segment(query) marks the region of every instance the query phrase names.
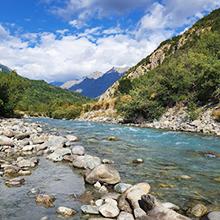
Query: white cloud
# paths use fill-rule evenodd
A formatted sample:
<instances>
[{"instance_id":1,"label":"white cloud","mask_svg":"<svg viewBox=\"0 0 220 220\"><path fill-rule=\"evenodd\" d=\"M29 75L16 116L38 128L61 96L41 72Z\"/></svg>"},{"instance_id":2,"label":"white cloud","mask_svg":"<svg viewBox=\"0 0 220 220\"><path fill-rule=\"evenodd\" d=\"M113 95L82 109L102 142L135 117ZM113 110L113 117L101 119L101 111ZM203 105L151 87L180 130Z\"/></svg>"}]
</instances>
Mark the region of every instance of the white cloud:
<instances>
[{"instance_id":1,"label":"white cloud","mask_svg":"<svg viewBox=\"0 0 220 220\"><path fill-rule=\"evenodd\" d=\"M176 29L181 27L185 28L192 24L194 20L201 17L206 9L209 11L220 6L219 0L195 0L192 4L191 0L165 0L160 3L154 3L147 9L145 14L140 20L137 25L130 29L123 29L119 26L106 29L102 27L98 27L88 28L83 31L71 35L69 29L57 30L56 33L27 33L20 36L14 36L4 27L0 24L0 63L7 65L16 70L24 76L36 79L44 79L48 81L67 80L76 78L90 74L95 71L105 71L115 66L132 66L145 57L157 47L160 42L174 35ZM104 10L107 4L105 0L102 3L97 0L73 0L69 2L76 8L71 10L79 10L79 20L87 16L88 9L98 2L98 8ZM126 10L137 1L131 0L129 5L123 0L122 5L117 4L116 0L113 0L109 8L117 6L118 12L121 6L121 11ZM149 4L150 0L140 0L139 5L143 5L143 1ZM76 20L71 20L70 25L77 25Z\"/></svg>"},{"instance_id":2,"label":"white cloud","mask_svg":"<svg viewBox=\"0 0 220 220\"><path fill-rule=\"evenodd\" d=\"M101 37L97 41L93 42L88 39L93 34L98 34L99 28L87 29L84 36L76 36L72 35L56 38L56 35L51 33L38 33L39 42L33 47L29 47L28 43L22 42L19 38L13 37L6 31L8 40L0 43L0 62L7 65L12 68L17 70L21 75L35 79L44 79L50 81L55 80L64 80L76 78L87 75L95 71L105 71L115 66L130 66L135 64L155 48L161 39L145 39L139 40L133 39L128 33L127 35L123 34L109 35L105 37ZM113 31L110 29L109 33Z\"/></svg>"}]
</instances>

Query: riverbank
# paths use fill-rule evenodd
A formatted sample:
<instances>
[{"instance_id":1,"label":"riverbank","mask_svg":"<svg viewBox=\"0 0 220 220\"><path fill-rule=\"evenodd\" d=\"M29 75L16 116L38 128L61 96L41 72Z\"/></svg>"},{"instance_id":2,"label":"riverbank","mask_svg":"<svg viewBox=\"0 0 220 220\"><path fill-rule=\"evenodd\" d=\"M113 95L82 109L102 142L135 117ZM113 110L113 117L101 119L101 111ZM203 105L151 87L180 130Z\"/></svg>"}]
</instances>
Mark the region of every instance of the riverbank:
<instances>
[{"instance_id":1,"label":"riverbank","mask_svg":"<svg viewBox=\"0 0 220 220\"><path fill-rule=\"evenodd\" d=\"M34 174L44 158L57 162L68 164L70 169L80 169L80 173L85 177L85 181L88 183L87 188L91 185L97 196L93 197L84 194L89 198L86 202L81 204L81 209L86 215L81 215L80 209L73 210L75 207L65 207L70 209L62 209L58 206L64 206L65 202L57 204L55 211L64 216L71 215L75 216L76 211L80 218L92 219L91 214L102 215L103 217L123 219L140 219L140 214L145 219L149 219L144 211L140 207L138 202L141 198L141 196L150 192L151 188L148 183L135 184L132 186L129 184L119 183L121 179L119 172L110 165L113 161L106 159L101 159L96 156L88 155L83 146L79 146L80 140L72 134L63 136L59 134L59 130L52 133L44 131L42 124L34 123L28 123L22 120L14 119L7 120L1 120L0 126L1 136L1 170L4 183L11 188L6 188L6 190L12 190L13 187L22 187L28 183L27 176ZM156 208L154 211L147 210L148 214L153 215L152 219L156 219L157 214L159 217L159 212L163 211L167 212L170 220L175 219L180 219L179 215L166 207L154 201ZM31 191L35 194L32 199L38 201L38 204L40 199L40 204L45 205L45 201L53 201L52 195L47 195L47 192L40 193ZM144 204L152 201L152 197L143 200ZM82 199L83 195L78 195L72 200ZM209 211L202 206L202 215ZM136 160L135 163L141 163L141 160ZM108 139L114 141L114 136ZM171 208L178 209L173 204ZM191 178L186 176L182 178ZM50 219L49 215L46 219ZM171 218L172 215L176 216Z\"/></svg>"},{"instance_id":2,"label":"riverbank","mask_svg":"<svg viewBox=\"0 0 220 220\"><path fill-rule=\"evenodd\" d=\"M162 129L176 131L180 131L205 134L220 136L220 122L216 120L213 115L213 112L215 109L219 111L219 106L214 107L206 107L200 110L196 119L192 119L187 111L186 107L174 107L167 110L167 112L162 115L159 120L155 120L152 122L147 122L142 118L138 118L136 123L128 124L130 123L125 123L125 124L137 127L150 128ZM109 110L103 110L93 111L83 114L80 118L80 120L91 121L95 122L118 123L124 123L122 117L118 116L115 110L107 109Z\"/></svg>"}]
</instances>

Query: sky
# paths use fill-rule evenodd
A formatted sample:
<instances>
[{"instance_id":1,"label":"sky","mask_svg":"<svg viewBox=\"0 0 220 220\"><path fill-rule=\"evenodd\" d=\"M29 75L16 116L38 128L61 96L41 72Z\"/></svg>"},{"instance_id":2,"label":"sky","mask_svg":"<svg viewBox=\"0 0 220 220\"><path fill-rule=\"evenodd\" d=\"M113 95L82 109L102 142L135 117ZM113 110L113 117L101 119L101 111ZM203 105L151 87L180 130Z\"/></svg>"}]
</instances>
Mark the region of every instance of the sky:
<instances>
[{"instance_id":1,"label":"sky","mask_svg":"<svg viewBox=\"0 0 220 220\"><path fill-rule=\"evenodd\" d=\"M14 69L21 75L33 79L42 79L48 81L60 81L64 82L73 79L77 79L90 74L95 71L105 72L114 66L117 67L131 67L155 50L162 41L179 34L191 27L193 23L216 8L220 8L220 0L105 0L0 0L0 63Z\"/></svg>"}]
</instances>

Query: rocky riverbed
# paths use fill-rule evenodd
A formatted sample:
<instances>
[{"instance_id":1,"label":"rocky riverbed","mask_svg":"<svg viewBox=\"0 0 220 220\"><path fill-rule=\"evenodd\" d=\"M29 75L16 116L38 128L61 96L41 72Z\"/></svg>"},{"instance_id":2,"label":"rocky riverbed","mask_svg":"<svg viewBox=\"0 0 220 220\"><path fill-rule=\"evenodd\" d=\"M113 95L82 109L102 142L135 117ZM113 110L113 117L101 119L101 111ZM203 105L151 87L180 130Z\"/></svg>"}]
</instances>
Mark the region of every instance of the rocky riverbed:
<instances>
[{"instance_id":1,"label":"rocky riverbed","mask_svg":"<svg viewBox=\"0 0 220 220\"><path fill-rule=\"evenodd\" d=\"M194 205L186 210L183 208L171 203L173 201L161 202L152 195L151 187L148 182L144 182L133 184L123 183L120 174L116 169L112 160L97 157L96 155L89 155L81 144L79 138L71 134L63 136L56 132L53 133L44 131L41 124L35 123L30 123L20 119L2 119L0 122L0 170L1 198L4 210L0 214L1 220L39 219L43 220L64 218L75 219L88 219L92 220L103 219L112 219L127 220L131 219L160 220L176 220L193 219L216 220L220 220L220 213L216 207L215 211L200 203ZM137 158L133 162L138 164L144 162L142 158ZM108 141L117 141L117 137L109 137ZM181 178L190 179L190 176L185 175Z\"/></svg>"}]
</instances>

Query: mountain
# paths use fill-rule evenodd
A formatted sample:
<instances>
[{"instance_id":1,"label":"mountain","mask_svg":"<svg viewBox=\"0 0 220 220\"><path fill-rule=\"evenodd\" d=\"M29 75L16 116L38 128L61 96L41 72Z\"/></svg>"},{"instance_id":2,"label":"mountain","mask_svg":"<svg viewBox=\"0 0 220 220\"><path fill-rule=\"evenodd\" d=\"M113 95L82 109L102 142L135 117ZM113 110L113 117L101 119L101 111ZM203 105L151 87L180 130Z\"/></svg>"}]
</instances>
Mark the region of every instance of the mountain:
<instances>
[{"instance_id":1,"label":"mountain","mask_svg":"<svg viewBox=\"0 0 220 220\"><path fill-rule=\"evenodd\" d=\"M163 42L160 45L154 52L142 60L136 65L128 70L123 77L113 84L100 98L83 117L91 119L96 117L107 118L118 117L122 118L124 122L130 122L139 123L157 120L171 108L177 108L182 106L186 109L185 112L188 118L194 120L199 117L206 106L214 106L218 109L220 97L220 17L220 8L200 20L188 30L184 33L178 36Z\"/></svg>"},{"instance_id":2,"label":"mountain","mask_svg":"<svg viewBox=\"0 0 220 220\"><path fill-rule=\"evenodd\" d=\"M65 83L57 81L53 81L53 82L48 83L53 86L59 87L63 85Z\"/></svg>"},{"instance_id":3,"label":"mountain","mask_svg":"<svg viewBox=\"0 0 220 220\"><path fill-rule=\"evenodd\" d=\"M113 68L103 74L100 72L96 72L89 76L85 78L80 82L75 84L71 87L70 86L69 90L78 92L85 96L92 98L96 98L103 94L113 83L122 77L127 68Z\"/></svg>"},{"instance_id":4,"label":"mountain","mask_svg":"<svg viewBox=\"0 0 220 220\"><path fill-rule=\"evenodd\" d=\"M4 65L0 64L0 72L3 71L1 72L10 73L12 70L11 69Z\"/></svg>"},{"instance_id":5,"label":"mountain","mask_svg":"<svg viewBox=\"0 0 220 220\"><path fill-rule=\"evenodd\" d=\"M64 83L60 86L61 88L65 89L69 89L76 84L80 83L83 79L77 80L78 79L74 80L71 80Z\"/></svg>"},{"instance_id":6,"label":"mountain","mask_svg":"<svg viewBox=\"0 0 220 220\"><path fill-rule=\"evenodd\" d=\"M11 116L15 113L19 113L31 115L36 116L47 116L55 118L73 118L78 117L82 109L83 104L87 103L89 99L84 97L77 93L61 89L62 88L55 87L48 84L44 81L30 80L26 78L21 77L14 71L9 73L0 71L0 116Z\"/></svg>"}]
</instances>

